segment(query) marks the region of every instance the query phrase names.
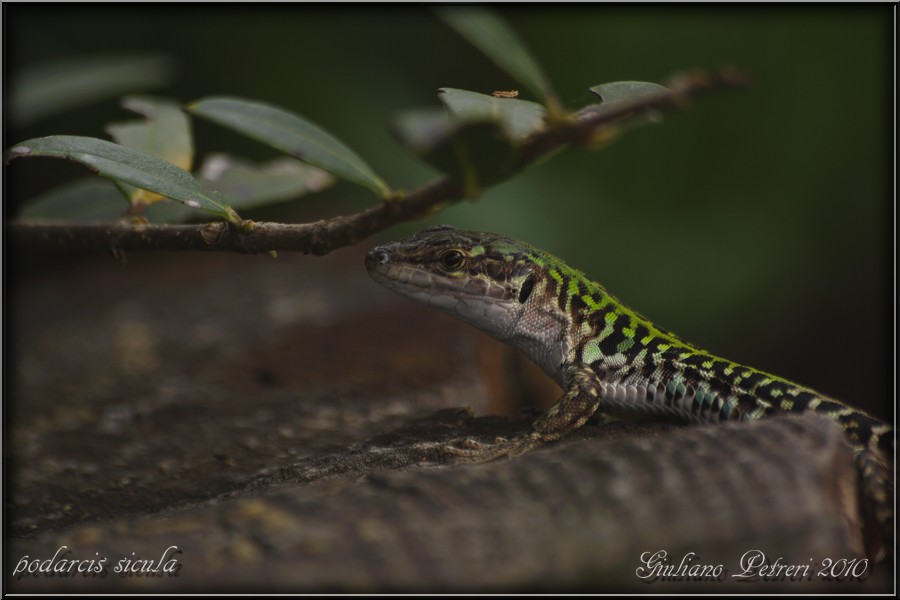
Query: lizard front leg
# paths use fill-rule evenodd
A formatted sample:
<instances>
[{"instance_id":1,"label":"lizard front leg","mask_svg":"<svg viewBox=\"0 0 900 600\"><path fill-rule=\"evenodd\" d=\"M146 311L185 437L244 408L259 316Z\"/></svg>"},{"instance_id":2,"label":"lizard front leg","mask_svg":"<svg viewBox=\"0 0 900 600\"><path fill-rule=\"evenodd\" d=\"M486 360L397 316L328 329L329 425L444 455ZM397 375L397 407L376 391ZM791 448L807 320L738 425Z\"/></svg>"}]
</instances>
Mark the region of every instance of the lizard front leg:
<instances>
[{"instance_id":1,"label":"lizard front leg","mask_svg":"<svg viewBox=\"0 0 900 600\"><path fill-rule=\"evenodd\" d=\"M583 425L597 410L601 402L600 392L601 388L599 375L584 366L571 369L566 393L550 408L535 420L530 431L509 439L498 438L494 443L485 443L470 439L464 441L464 447L449 445L443 449L449 453L459 458L461 462L477 463L490 461L503 456L517 456L530 451L546 443L560 439Z\"/></svg>"}]
</instances>

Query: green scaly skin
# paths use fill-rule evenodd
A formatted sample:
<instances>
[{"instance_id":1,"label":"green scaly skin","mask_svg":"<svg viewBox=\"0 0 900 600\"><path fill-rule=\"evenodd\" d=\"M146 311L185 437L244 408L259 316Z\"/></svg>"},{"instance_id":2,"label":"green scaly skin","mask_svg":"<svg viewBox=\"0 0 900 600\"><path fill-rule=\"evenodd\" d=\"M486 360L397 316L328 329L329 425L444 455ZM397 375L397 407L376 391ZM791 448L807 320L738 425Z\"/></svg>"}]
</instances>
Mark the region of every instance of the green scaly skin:
<instances>
[{"instance_id":1,"label":"green scaly skin","mask_svg":"<svg viewBox=\"0 0 900 600\"><path fill-rule=\"evenodd\" d=\"M725 360L685 342L619 302L600 285L553 256L518 241L488 233L462 231L445 226L426 229L408 239L376 247L365 257L370 276L386 287L455 316L522 350L565 390L564 395L533 424L532 430L512 439L490 444L467 440L463 448L451 446L446 450L468 462L482 462L506 455L518 455L562 437L584 424L597 411L616 416L668 416L696 422L757 419L776 414L811 411L827 415L840 425L853 449L861 477L861 493L868 518L876 523L888 547L893 533L893 504L892 465L894 441L893 428L870 415L780 377Z\"/></svg>"}]
</instances>

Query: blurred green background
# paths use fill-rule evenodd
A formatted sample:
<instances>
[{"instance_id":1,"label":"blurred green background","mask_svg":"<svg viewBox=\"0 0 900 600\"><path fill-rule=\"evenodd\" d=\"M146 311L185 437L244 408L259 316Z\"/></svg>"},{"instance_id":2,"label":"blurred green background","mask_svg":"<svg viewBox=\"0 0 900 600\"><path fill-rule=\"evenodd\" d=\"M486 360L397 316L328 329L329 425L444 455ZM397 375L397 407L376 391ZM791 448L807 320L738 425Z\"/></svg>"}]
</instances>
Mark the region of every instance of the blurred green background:
<instances>
[{"instance_id":1,"label":"blurred green background","mask_svg":"<svg viewBox=\"0 0 900 600\"><path fill-rule=\"evenodd\" d=\"M735 65L753 74L752 88L705 97L657 125L633 130L599 153L571 150L429 220L508 234L549 250L603 282L614 294L661 325L719 354L783 375L891 418L893 250L892 131L892 6L584 6L499 8L545 69L568 108L593 102L588 86L618 80L662 81L677 71ZM176 71L170 85L151 91L186 102L210 95L228 94L266 101L298 112L341 138L395 188L411 189L437 176L399 145L387 130L391 117L403 109L437 106L436 89L447 86L487 92L521 87L423 7L97 5L53 6L6 4L5 15L6 92L29 66L70 58L151 53L166 54ZM37 135L67 134L103 137L105 123L131 118L113 97L24 127L6 118L4 147ZM244 217L301 222L357 211L376 201L370 191L341 182L324 193ZM18 161L5 169L4 212L9 219L27 197L86 171L63 161ZM211 151L226 151L258 160L276 157L275 151L213 125L194 120L198 158ZM391 228L379 237L395 238L426 225L417 223Z\"/></svg>"}]
</instances>

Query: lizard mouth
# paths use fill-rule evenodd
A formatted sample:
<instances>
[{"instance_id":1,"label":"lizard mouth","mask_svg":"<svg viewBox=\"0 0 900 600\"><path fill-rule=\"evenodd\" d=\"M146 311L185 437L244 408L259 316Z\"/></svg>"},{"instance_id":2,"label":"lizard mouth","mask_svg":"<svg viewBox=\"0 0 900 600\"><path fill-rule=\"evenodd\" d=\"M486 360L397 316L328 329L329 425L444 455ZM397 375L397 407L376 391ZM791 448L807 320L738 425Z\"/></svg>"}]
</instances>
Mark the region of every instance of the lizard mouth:
<instances>
[{"instance_id":1,"label":"lizard mouth","mask_svg":"<svg viewBox=\"0 0 900 600\"><path fill-rule=\"evenodd\" d=\"M365 263L370 276L378 283L397 293L456 316L474 324L486 324L507 319L512 303L511 291L506 287L476 276L460 275L454 276L431 270L424 266L392 259L389 244L372 249L366 256Z\"/></svg>"}]
</instances>

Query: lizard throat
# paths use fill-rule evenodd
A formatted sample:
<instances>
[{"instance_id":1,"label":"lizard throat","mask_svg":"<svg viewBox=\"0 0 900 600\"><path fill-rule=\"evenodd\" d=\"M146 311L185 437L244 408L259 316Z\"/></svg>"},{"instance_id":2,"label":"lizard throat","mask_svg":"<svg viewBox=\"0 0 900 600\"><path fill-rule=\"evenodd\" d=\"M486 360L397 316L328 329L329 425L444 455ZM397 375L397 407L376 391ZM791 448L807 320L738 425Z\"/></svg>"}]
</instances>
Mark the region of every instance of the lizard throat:
<instances>
[{"instance_id":1,"label":"lizard throat","mask_svg":"<svg viewBox=\"0 0 900 600\"><path fill-rule=\"evenodd\" d=\"M567 334L571 326L571 320L555 308L555 302L549 302L546 297L550 292L546 277L530 278L528 293L522 294L521 289L491 279L474 276L445 274L420 266L411 260L394 256L395 244L387 244L371 250L366 258L366 265L370 275L376 282L395 292L454 316L523 351L552 378L563 386L565 376L563 367L572 346Z\"/></svg>"}]
</instances>

